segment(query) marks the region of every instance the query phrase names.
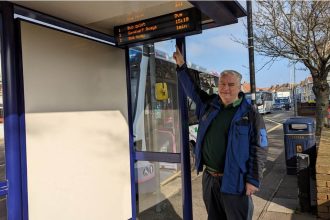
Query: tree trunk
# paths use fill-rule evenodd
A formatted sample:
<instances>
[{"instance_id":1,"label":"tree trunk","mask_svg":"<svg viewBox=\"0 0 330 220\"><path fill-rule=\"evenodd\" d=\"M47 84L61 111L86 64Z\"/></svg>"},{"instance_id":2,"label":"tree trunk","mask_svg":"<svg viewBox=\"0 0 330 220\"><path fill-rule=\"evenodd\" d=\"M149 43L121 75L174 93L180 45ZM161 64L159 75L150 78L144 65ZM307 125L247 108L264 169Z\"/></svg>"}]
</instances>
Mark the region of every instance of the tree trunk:
<instances>
[{"instance_id":1,"label":"tree trunk","mask_svg":"<svg viewBox=\"0 0 330 220\"><path fill-rule=\"evenodd\" d=\"M321 136L322 128L327 122L327 111L329 103L329 85L327 82L326 78L324 79L320 79L316 77L313 77L313 91L315 95L316 99L316 136Z\"/></svg>"}]
</instances>

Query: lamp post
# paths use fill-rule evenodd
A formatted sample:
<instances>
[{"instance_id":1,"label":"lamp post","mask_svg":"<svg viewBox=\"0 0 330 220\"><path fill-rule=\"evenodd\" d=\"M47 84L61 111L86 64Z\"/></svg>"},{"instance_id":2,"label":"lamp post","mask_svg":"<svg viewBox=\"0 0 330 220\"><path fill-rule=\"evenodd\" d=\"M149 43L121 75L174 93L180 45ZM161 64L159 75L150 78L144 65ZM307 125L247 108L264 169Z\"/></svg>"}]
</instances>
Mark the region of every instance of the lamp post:
<instances>
[{"instance_id":1,"label":"lamp post","mask_svg":"<svg viewBox=\"0 0 330 220\"><path fill-rule=\"evenodd\" d=\"M296 84L296 68L295 66L297 61L299 60L303 60L305 58L300 58L295 61L294 60L292 65L293 69L293 91L292 89L293 97L293 102L294 112L294 116L296 117L298 113L297 98L295 82Z\"/></svg>"},{"instance_id":2,"label":"lamp post","mask_svg":"<svg viewBox=\"0 0 330 220\"><path fill-rule=\"evenodd\" d=\"M296 74L295 73L296 68L295 67L295 62L293 65L293 94L292 92L293 97L294 117L298 116L297 115L297 107L296 98L295 83L296 80L295 79Z\"/></svg>"},{"instance_id":3,"label":"lamp post","mask_svg":"<svg viewBox=\"0 0 330 220\"><path fill-rule=\"evenodd\" d=\"M253 105L257 104L255 103L256 97L256 93L255 74L254 55L253 33L252 12L252 4L251 0L247 0L246 2L247 8L247 14L248 42L249 59L250 77L251 98L251 104Z\"/></svg>"}]
</instances>

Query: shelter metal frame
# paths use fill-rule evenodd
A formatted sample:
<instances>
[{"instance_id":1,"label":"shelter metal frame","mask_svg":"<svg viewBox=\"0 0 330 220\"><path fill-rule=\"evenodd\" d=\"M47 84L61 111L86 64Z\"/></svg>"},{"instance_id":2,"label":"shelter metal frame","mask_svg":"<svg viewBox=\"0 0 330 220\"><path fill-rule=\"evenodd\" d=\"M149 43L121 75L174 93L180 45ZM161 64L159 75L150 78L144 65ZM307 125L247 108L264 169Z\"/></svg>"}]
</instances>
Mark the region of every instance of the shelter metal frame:
<instances>
[{"instance_id":1,"label":"shelter metal frame","mask_svg":"<svg viewBox=\"0 0 330 220\"><path fill-rule=\"evenodd\" d=\"M24 94L21 39L20 26L20 21L25 21L98 42L106 44L110 46L116 46L114 37L74 23L8 2L0 2L1 55L4 108L5 154L6 152L6 173L7 181L0 182L0 196L7 195L7 207L9 220L17 219L28 220L28 200L27 177L26 144ZM144 152L135 152L133 144L133 126L130 93L129 60L128 48L125 48L128 116L129 130L130 167L131 179L132 219L136 219L136 204L134 198L136 198L136 191L134 165L136 161L141 160L162 161L182 164L183 210L184 219L192 219L191 187L191 183L189 155L189 148L184 146L188 146L188 125L182 125L181 130L181 153L172 154L166 153ZM203 12L208 11L214 21L221 22L217 24L211 23L203 23L203 29L211 28L237 22L237 17L245 16L246 12L240 6L236 1L232 2L198 2L191 1L192 4ZM180 121L187 121L187 98L180 83L178 86L179 94ZM185 55L185 38L178 38L176 43ZM220 8L227 15L225 20L223 16L219 16L214 11Z\"/></svg>"}]
</instances>

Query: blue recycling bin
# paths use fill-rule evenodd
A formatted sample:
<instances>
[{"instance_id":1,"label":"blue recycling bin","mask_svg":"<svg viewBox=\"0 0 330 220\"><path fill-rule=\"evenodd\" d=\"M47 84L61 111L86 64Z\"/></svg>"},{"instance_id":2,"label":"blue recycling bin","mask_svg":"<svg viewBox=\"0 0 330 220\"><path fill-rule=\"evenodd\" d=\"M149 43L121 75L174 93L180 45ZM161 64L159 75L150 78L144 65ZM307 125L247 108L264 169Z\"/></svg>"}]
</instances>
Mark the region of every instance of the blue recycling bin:
<instances>
[{"instance_id":1,"label":"blue recycling bin","mask_svg":"<svg viewBox=\"0 0 330 220\"><path fill-rule=\"evenodd\" d=\"M283 124L284 137L286 166L287 174L289 175L293 175L297 174L297 153L308 154L310 159L310 166L311 172L314 176L315 174L316 150L315 128L315 124L313 118L301 117L293 117L286 120Z\"/></svg>"}]
</instances>

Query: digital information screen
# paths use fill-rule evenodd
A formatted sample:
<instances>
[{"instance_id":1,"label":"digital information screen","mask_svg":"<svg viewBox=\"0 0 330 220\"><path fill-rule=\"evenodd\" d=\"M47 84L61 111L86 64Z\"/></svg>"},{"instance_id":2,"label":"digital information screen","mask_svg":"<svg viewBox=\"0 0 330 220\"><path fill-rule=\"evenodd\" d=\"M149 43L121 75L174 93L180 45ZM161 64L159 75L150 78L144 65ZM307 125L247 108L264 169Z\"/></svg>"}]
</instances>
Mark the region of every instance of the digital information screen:
<instances>
[{"instance_id":1,"label":"digital information screen","mask_svg":"<svg viewBox=\"0 0 330 220\"><path fill-rule=\"evenodd\" d=\"M176 36L183 35L189 35L194 34L201 33L201 16L199 11L195 7L190 9L184 10L169 14L153 18L132 23L115 27L114 30L115 38L119 46L127 45L149 40L159 39L163 38Z\"/></svg>"}]
</instances>

